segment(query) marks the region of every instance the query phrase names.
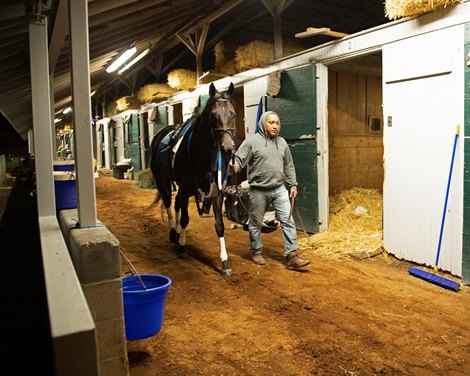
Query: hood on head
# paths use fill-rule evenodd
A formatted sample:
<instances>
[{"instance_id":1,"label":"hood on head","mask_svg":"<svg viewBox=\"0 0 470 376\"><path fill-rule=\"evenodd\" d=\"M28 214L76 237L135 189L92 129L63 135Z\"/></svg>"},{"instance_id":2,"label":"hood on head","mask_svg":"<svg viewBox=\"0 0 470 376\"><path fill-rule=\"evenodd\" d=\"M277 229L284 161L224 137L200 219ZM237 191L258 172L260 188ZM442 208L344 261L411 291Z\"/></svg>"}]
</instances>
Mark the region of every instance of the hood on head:
<instances>
[{"instance_id":1,"label":"hood on head","mask_svg":"<svg viewBox=\"0 0 470 376\"><path fill-rule=\"evenodd\" d=\"M267 111L262 114L258 123L258 131L261 135L266 137L267 136L266 131L266 124L267 118L270 114L274 114L279 117L277 113L273 111Z\"/></svg>"}]
</instances>

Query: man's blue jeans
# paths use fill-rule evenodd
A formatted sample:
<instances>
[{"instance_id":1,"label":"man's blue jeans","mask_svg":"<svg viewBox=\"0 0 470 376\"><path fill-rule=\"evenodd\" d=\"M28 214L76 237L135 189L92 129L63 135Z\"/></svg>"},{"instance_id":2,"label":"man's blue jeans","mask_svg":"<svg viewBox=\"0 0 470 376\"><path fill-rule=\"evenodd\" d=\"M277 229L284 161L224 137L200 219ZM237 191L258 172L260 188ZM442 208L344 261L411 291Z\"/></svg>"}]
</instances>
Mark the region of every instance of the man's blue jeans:
<instances>
[{"instance_id":1,"label":"man's blue jeans","mask_svg":"<svg viewBox=\"0 0 470 376\"><path fill-rule=\"evenodd\" d=\"M290 213L291 203L290 205L289 193L285 186L282 185L278 187L267 189L262 189L251 187L249 193L249 215L248 228L250 236L251 249L252 255L262 253L261 231L263 224L263 219L266 211L271 203L276 213L276 217L281 225L284 244L284 256L286 257L292 252L297 250L297 233L295 223Z\"/></svg>"}]
</instances>

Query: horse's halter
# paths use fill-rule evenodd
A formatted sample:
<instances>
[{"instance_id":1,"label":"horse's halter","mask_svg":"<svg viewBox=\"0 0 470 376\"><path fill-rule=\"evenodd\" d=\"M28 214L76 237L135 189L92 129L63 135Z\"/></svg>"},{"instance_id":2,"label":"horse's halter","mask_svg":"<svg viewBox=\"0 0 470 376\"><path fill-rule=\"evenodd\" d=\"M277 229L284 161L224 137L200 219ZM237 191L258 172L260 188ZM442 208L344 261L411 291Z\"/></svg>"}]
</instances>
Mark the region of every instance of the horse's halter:
<instances>
[{"instance_id":1,"label":"horse's halter","mask_svg":"<svg viewBox=\"0 0 470 376\"><path fill-rule=\"evenodd\" d=\"M222 146L222 140L224 135L227 134L229 135L232 145L232 154L234 153L235 141L235 126L232 127L227 127L226 124L232 123L235 125L235 119L236 113L233 107L233 105L229 99L220 98L214 102L213 106L210 113L212 119L217 123L217 127L211 127L211 131L214 138L215 138L219 148Z\"/></svg>"},{"instance_id":2,"label":"horse's halter","mask_svg":"<svg viewBox=\"0 0 470 376\"><path fill-rule=\"evenodd\" d=\"M224 189L228 178L228 171L229 159L234 157L235 151L235 118L236 114L232 103L229 99L220 98L213 103L210 114L212 120L218 125L210 129L215 140L212 160L215 170L217 170L217 183L219 190Z\"/></svg>"}]
</instances>

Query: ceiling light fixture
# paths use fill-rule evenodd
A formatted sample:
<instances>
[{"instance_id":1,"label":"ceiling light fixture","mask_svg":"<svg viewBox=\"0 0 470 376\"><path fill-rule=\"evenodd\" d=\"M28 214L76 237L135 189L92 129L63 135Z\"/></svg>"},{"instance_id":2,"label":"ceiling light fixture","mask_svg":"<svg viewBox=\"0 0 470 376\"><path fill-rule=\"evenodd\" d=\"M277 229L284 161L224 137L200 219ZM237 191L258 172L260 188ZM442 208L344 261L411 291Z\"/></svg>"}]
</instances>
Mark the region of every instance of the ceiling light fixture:
<instances>
[{"instance_id":1,"label":"ceiling light fixture","mask_svg":"<svg viewBox=\"0 0 470 376\"><path fill-rule=\"evenodd\" d=\"M118 74L121 74L132 66L140 60L150 52L150 48L147 48L146 50L141 53L135 58L118 71Z\"/></svg>"},{"instance_id":2,"label":"ceiling light fixture","mask_svg":"<svg viewBox=\"0 0 470 376\"><path fill-rule=\"evenodd\" d=\"M111 73L115 71L121 66L128 60L137 52L136 47L133 47L127 50L112 63L106 70L107 73Z\"/></svg>"},{"instance_id":3,"label":"ceiling light fixture","mask_svg":"<svg viewBox=\"0 0 470 376\"><path fill-rule=\"evenodd\" d=\"M66 114L72 111L72 108L70 107L68 107L63 110L63 114Z\"/></svg>"}]
</instances>

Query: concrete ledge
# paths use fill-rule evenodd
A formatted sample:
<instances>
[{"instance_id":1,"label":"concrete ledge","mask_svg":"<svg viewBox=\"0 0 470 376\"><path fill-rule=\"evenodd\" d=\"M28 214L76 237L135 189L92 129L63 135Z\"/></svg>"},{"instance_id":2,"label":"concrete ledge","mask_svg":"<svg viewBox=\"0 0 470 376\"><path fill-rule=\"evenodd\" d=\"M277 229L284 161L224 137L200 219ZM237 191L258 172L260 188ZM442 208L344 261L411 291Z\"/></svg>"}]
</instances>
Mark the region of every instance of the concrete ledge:
<instances>
[{"instance_id":1,"label":"concrete ledge","mask_svg":"<svg viewBox=\"0 0 470 376\"><path fill-rule=\"evenodd\" d=\"M49 313L55 369L57 374L78 375L99 375L97 352L97 339L95 325L79 282L64 239L56 217L39 217L39 222L41 237L41 246L48 307Z\"/></svg>"},{"instance_id":2,"label":"concrete ledge","mask_svg":"<svg viewBox=\"0 0 470 376\"><path fill-rule=\"evenodd\" d=\"M59 219L63 233L69 248L70 254L80 281L83 284L93 283L113 279L120 278L121 273L120 244L118 239L102 224L98 222L97 227L89 228L77 228L78 218L78 214L77 209L61 210L59 214Z\"/></svg>"},{"instance_id":3,"label":"concrete ledge","mask_svg":"<svg viewBox=\"0 0 470 376\"><path fill-rule=\"evenodd\" d=\"M122 283L120 278L108 281L83 285L82 288L90 308L91 313L95 322L114 319L123 317L123 304Z\"/></svg>"},{"instance_id":4,"label":"concrete ledge","mask_svg":"<svg viewBox=\"0 0 470 376\"><path fill-rule=\"evenodd\" d=\"M127 376L129 372L124 322L121 268L120 241L100 222L94 228L77 228L78 218L78 213L77 209L59 211L59 220L63 235L69 251L96 327L98 362L101 376Z\"/></svg>"}]
</instances>

